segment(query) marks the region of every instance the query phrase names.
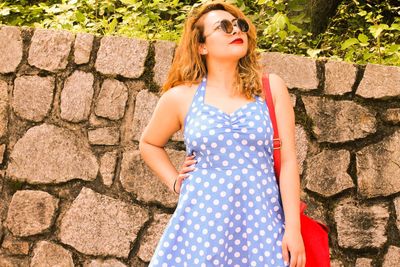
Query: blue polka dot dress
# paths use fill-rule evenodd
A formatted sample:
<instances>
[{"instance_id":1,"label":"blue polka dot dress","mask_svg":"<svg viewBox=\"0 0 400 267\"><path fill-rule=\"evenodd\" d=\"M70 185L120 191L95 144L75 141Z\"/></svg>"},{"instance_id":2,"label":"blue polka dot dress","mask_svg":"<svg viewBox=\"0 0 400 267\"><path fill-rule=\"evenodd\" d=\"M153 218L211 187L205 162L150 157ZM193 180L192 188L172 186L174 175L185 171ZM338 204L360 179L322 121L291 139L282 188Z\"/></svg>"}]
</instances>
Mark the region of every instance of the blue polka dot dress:
<instances>
[{"instance_id":1,"label":"blue polka dot dress","mask_svg":"<svg viewBox=\"0 0 400 267\"><path fill-rule=\"evenodd\" d=\"M267 106L262 96L255 96L256 101L247 103L230 114L204 102L207 78L203 78L194 96L184 124L184 139L186 146L187 155L194 154L196 159L195 168L183 182L177 206L166 227L155 250L149 265L166 267L179 266L199 266L203 267L214 266L269 266L274 267L285 266L282 255L282 240L285 228L283 210L273 167L273 131Z\"/></svg>"}]
</instances>

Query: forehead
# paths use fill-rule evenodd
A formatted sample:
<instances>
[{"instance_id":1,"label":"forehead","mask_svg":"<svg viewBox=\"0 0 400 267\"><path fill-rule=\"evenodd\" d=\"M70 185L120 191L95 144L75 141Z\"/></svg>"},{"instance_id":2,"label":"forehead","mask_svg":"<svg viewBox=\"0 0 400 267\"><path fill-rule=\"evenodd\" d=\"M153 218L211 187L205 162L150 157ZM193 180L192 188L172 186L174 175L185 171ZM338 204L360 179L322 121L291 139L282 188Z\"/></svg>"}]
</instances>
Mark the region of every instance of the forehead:
<instances>
[{"instance_id":1,"label":"forehead","mask_svg":"<svg viewBox=\"0 0 400 267\"><path fill-rule=\"evenodd\" d=\"M204 27L206 27L213 26L215 23L224 19L232 20L236 17L224 10L214 10L209 12L204 15Z\"/></svg>"}]
</instances>

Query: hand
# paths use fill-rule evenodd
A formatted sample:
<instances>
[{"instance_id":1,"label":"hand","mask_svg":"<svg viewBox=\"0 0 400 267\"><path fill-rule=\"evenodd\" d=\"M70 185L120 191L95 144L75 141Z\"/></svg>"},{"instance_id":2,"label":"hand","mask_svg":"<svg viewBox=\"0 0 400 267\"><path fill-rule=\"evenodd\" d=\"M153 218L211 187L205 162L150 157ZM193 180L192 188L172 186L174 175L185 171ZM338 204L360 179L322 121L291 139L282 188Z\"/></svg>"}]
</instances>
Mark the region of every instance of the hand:
<instances>
[{"instance_id":1,"label":"hand","mask_svg":"<svg viewBox=\"0 0 400 267\"><path fill-rule=\"evenodd\" d=\"M304 245L302 237L300 231L291 231L290 229L286 229L282 240L282 249L283 257L284 261L288 263L289 261L289 252L290 254L290 267L304 267L306 262L306 258Z\"/></svg>"},{"instance_id":2,"label":"hand","mask_svg":"<svg viewBox=\"0 0 400 267\"><path fill-rule=\"evenodd\" d=\"M175 191L179 193L180 193L183 180L187 178L189 175L189 173L187 172L193 171L195 167L193 166L189 166L197 162L198 161L194 159L195 155L191 155L186 157L184 163L183 163L178 175L175 186Z\"/></svg>"}]
</instances>

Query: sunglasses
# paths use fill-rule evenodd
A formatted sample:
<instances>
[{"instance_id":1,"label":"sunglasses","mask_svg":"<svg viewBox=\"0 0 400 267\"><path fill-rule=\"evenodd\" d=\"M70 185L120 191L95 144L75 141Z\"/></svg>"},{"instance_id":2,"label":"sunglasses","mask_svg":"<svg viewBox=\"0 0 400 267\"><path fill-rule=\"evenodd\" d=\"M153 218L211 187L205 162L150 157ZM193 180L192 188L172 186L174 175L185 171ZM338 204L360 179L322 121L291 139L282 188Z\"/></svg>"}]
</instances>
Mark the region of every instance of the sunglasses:
<instances>
[{"instance_id":1,"label":"sunglasses","mask_svg":"<svg viewBox=\"0 0 400 267\"><path fill-rule=\"evenodd\" d=\"M249 26L245 19L239 18L238 19L234 19L232 22L226 19L221 20L219 25L210 33L205 36L204 35L204 40L218 29L222 29L225 33L230 34L234 31L233 30L234 26L236 26L243 32L248 32L249 28Z\"/></svg>"}]
</instances>

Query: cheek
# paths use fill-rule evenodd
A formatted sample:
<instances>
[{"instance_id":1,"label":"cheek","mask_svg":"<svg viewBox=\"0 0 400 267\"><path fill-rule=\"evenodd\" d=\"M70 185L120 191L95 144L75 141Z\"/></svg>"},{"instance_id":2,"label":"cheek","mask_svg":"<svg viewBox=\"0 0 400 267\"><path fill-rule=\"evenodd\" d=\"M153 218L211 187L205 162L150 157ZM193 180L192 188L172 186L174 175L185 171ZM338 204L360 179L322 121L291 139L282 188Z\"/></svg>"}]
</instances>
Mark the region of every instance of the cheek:
<instances>
[{"instance_id":1,"label":"cheek","mask_svg":"<svg viewBox=\"0 0 400 267\"><path fill-rule=\"evenodd\" d=\"M221 51L226 51L226 45L225 45L219 40L210 40L210 41L207 46L209 50L209 52L214 54L217 53L221 53Z\"/></svg>"}]
</instances>

